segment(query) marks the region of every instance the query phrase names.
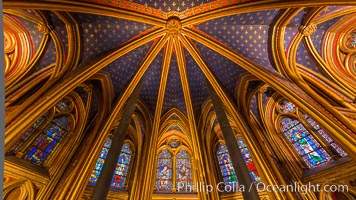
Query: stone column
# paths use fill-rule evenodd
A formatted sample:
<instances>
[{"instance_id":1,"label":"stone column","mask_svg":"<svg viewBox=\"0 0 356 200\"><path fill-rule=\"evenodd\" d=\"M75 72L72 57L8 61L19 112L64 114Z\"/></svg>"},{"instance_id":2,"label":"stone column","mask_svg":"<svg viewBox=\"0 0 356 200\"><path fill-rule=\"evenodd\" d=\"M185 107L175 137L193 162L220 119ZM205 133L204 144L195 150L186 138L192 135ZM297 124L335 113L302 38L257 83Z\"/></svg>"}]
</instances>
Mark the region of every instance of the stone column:
<instances>
[{"instance_id":1,"label":"stone column","mask_svg":"<svg viewBox=\"0 0 356 200\"><path fill-rule=\"evenodd\" d=\"M116 164L121 151L121 149L128 134L128 127L129 127L133 112L136 106L136 102L140 92L142 81L140 81L137 85L133 92L126 103L125 107L123 109L121 119L118 128L114 131L112 143L108 153L99 178L94 189L91 200L97 200L106 199L107 194L109 189Z\"/></svg>"},{"instance_id":2,"label":"stone column","mask_svg":"<svg viewBox=\"0 0 356 200\"><path fill-rule=\"evenodd\" d=\"M223 103L213 88L207 80L208 89L210 96L212 100L219 124L222 131L223 136L225 140L226 146L229 152L230 157L232 161L232 164L238 177L239 186L243 185L245 189L242 192L244 199L251 200L258 200L259 196L257 190L255 186L251 180L247 166L246 166L242 155L236 140L235 135L230 125L229 121L225 112Z\"/></svg>"}]
</instances>

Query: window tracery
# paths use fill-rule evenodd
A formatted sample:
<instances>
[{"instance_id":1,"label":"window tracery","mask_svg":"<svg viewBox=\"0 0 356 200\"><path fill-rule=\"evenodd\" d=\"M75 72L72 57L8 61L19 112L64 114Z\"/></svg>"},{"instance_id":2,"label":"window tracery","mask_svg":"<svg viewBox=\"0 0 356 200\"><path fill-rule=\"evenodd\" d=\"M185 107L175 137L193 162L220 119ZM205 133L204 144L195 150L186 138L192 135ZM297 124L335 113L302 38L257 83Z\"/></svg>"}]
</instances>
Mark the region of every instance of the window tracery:
<instances>
[{"instance_id":1,"label":"window tracery","mask_svg":"<svg viewBox=\"0 0 356 200\"><path fill-rule=\"evenodd\" d=\"M328 151L329 147L323 145L324 142L332 147L335 151L336 156L341 157L347 156L347 153L343 151L341 147L331 139L331 138L312 118L307 115L302 113L293 103L285 99L280 102L278 111L280 112L280 129L283 134L291 145L309 168L313 168L326 163L333 160L333 156L335 156L332 151Z\"/></svg>"},{"instance_id":2,"label":"window tracery","mask_svg":"<svg viewBox=\"0 0 356 200\"><path fill-rule=\"evenodd\" d=\"M166 145L163 146L159 151L157 163L156 174L156 183L155 187L158 192L194 192L193 183L193 177L191 156L190 151L182 143L177 137L172 137L166 141Z\"/></svg>"},{"instance_id":3,"label":"window tracery","mask_svg":"<svg viewBox=\"0 0 356 200\"><path fill-rule=\"evenodd\" d=\"M20 139L20 140L15 143L10 150L9 153L15 155L20 158L27 160L34 164L42 166L52 153L73 128L73 121L75 112L73 100L67 97L56 103L54 107L45 113L29 128L25 132Z\"/></svg>"},{"instance_id":4,"label":"window tracery","mask_svg":"<svg viewBox=\"0 0 356 200\"><path fill-rule=\"evenodd\" d=\"M287 117L282 119L281 123L282 129L284 134L295 149L302 158L309 168L312 168L328 161L331 160L331 157L324 149L306 129L298 120L293 120Z\"/></svg>"}]
</instances>

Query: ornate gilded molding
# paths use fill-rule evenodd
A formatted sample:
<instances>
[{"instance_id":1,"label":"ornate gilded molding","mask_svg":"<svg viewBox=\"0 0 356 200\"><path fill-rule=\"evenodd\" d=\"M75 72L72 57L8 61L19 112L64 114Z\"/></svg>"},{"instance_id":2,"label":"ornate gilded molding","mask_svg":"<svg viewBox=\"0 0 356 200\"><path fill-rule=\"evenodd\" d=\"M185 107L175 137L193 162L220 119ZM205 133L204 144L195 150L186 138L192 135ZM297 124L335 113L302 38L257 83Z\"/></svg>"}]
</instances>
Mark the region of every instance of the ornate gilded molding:
<instances>
[{"instance_id":1,"label":"ornate gilded molding","mask_svg":"<svg viewBox=\"0 0 356 200\"><path fill-rule=\"evenodd\" d=\"M181 37L184 37L179 34L179 35L174 36L174 40L173 40L176 53L178 62L178 66L180 77L182 84L183 91L185 103L187 110L188 117L189 123L189 129L190 133L191 133L194 157L193 158L197 159L202 157L201 151L200 150L201 146L198 133L196 121L195 120L193 106L190 92L189 85L188 76L186 70L185 59L180 41ZM196 164L196 168L201 174L205 175L206 171L203 166L204 166L204 164L202 160L197 160ZM202 191L198 191L198 196L202 199L206 199L206 198ZM202 176L198 176L197 181L205 181L205 176L201 177ZM180 28L180 24L177 24L178 28Z\"/></svg>"},{"instance_id":2,"label":"ornate gilded molding","mask_svg":"<svg viewBox=\"0 0 356 200\"><path fill-rule=\"evenodd\" d=\"M5 89L10 87L21 79L25 75L28 70L28 66L32 59L34 54L32 46L34 42L30 34L26 28L12 15L4 14L4 52L5 70L4 68L5 76Z\"/></svg>"},{"instance_id":3,"label":"ornate gilded molding","mask_svg":"<svg viewBox=\"0 0 356 200\"><path fill-rule=\"evenodd\" d=\"M172 17L168 19L166 23L165 27L167 30L169 34L174 35L178 35L182 27L181 23L179 19L180 18L174 17Z\"/></svg>"},{"instance_id":4,"label":"ornate gilded molding","mask_svg":"<svg viewBox=\"0 0 356 200\"><path fill-rule=\"evenodd\" d=\"M37 27L38 27L38 29L42 34L47 35L51 33L49 32L52 32L54 28L53 26L47 24L39 23Z\"/></svg>"},{"instance_id":5,"label":"ornate gilded molding","mask_svg":"<svg viewBox=\"0 0 356 200\"><path fill-rule=\"evenodd\" d=\"M317 25L313 23L310 24L306 25L308 26L304 26L304 25L300 27L300 30L303 36L307 36L307 37L312 35L312 34L316 32L317 28Z\"/></svg>"},{"instance_id":6,"label":"ornate gilded molding","mask_svg":"<svg viewBox=\"0 0 356 200\"><path fill-rule=\"evenodd\" d=\"M5 177L3 195L3 199L6 200L18 199L19 200L35 200L36 194L36 189L33 183L29 180L17 180L11 181Z\"/></svg>"},{"instance_id":7,"label":"ornate gilded molding","mask_svg":"<svg viewBox=\"0 0 356 200\"><path fill-rule=\"evenodd\" d=\"M24 104L22 108L14 111L11 116L7 115L5 119L6 123L13 122L10 126L6 126L6 132L10 135L12 135L13 131L17 129L21 130L27 128L33 122L52 105L75 88L78 85L82 83L91 77L96 73L109 64L120 57L142 45L150 41L155 39L163 34L163 30L159 29L137 40L131 42L123 46L109 54L95 63L87 67L80 71L76 72L62 80L60 84L56 85L53 87L48 86L52 92L48 92L35 102L29 98ZM130 92L131 93L134 88L132 85L136 85L139 79L137 78L141 78L149 66L155 56L149 56L149 58L143 62L143 66L139 70L134 76L133 80L128 88L125 92L124 98L128 98L126 93ZM159 40L154 49L154 55L158 54L159 50L162 48L166 38L164 37ZM32 104L32 108L28 108L28 104ZM123 100L120 104L124 104L127 101ZM36 109L36 113L31 112ZM64 90L61 88L65 88Z\"/></svg>"},{"instance_id":8,"label":"ornate gilded molding","mask_svg":"<svg viewBox=\"0 0 356 200\"><path fill-rule=\"evenodd\" d=\"M28 9L49 10L64 11L71 12L75 12L93 14L109 16L124 19L146 23L154 25L154 26L163 27L165 23L165 20L139 13L131 10L114 8L106 6L101 6L96 4L74 1L64 1L60 0L52 1L36 1L29 3L28 1L24 1L18 0L20 1L4 1L3 4L4 9Z\"/></svg>"}]
</instances>

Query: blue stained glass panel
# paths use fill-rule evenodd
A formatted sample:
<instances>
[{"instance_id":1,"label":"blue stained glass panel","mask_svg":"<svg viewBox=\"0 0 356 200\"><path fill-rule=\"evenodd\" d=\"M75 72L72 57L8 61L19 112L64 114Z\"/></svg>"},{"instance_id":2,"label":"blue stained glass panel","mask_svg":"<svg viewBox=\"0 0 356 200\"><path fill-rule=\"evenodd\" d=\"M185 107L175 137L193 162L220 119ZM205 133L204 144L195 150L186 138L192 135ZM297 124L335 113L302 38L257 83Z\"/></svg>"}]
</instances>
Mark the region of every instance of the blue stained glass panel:
<instances>
[{"instance_id":1,"label":"blue stained glass panel","mask_svg":"<svg viewBox=\"0 0 356 200\"><path fill-rule=\"evenodd\" d=\"M191 164L190 155L184 150L180 150L177 156L176 161L176 183L177 191L180 192L190 191L192 189L191 184L192 186L192 177Z\"/></svg>"},{"instance_id":2,"label":"blue stained glass panel","mask_svg":"<svg viewBox=\"0 0 356 200\"><path fill-rule=\"evenodd\" d=\"M283 118L281 123L282 127L282 131L284 132L297 125L298 123L299 125L299 121L295 120L291 120L290 118Z\"/></svg>"},{"instance_id":3,"label":"blue stained glass panel","mask_svg":"<svg viewBox=\"0 0 356 200\"><path fill-rule=\"evenodd\" d=\"M347 153L343 151L343 150L339 145L335 143L331 143L331 146L338 152L340 156L345 157L347 156Z\"/></svg>"},{"instance_id":4,"label":"blue stained glass panel","mask_svg":"<svg viewBox=\"0 0 356 200\"><path fill-rule=\"evenodd\" d=\"M281 105L281 108L284 113L291 113L295 111L296 106L292 103L287 100L284 100Z\"/></svg>"},{"instance_id":5,"label":"blue stained glass panel","mask_svg":"<svg viewBox=\"0 0 356 200\"><path fill-rule=\"evenodd\" d=\"M111 183L111 189L114 189L123 188L125 185L126 178L132 155L132 153L129 145L125 143L121 148L121 152L119 156L118 161L115 168ZM90 186L95 186L95 184L99 177L102 169L105 162L106 157L109 150L112 142L111 139L107 138L103 146L102 150L91 175L89 183Z\"/></svg>"},{"instance_id":6,"label":"blue stained glass panel","mask_svg":"<svg viewBox=\"0 0 356 200\"><path fill-rule=\"evenodd\" d=\"M47 112L39 118L31 127L27 129L25 133L21 136L20 140L16 142L14 146L12 147L10 151L15 152L20 148L23 144L32 134L33 133L43 124L46 119L47 117L48 119L49 112Z\"/></svg>"},{"instance_id":7,"label":"blue stained glass panel","mask_svg":"<svg viewBox=\"0 0 356 200\"><path fill-rule=\"evenodd\" d=\"M98 159L97 160L96 164L93 170L89 181L89 185L90 185L94 186L96 182L99 177L103 166L108 152L110 148L112 141L110 138L107 138L104 144Z\"/></svg>"},{"instance_id":8,"label":"blue stained glass panel","mask_svg":"<svg viewBox=\"0 0 356 200\"><path fill-rule=\"evenodd\" d=\"M236 174L234 169L232 165L232 162L228 153L226 146L221 144L219 147L217 154L218 161L220 165L221 172L225 183L227 185L232 185L237 182L238 182Z\"/></svg>"},{"instance_id":9,"label":"blue stained glass panel","mask_svg":"<svg viewBox=\"0 0 356 200\"><path fill-rule=\"evenodd\" d=\"M343 157L347 156L347 153L343 151L343 150L338 144L334 142L330 136L321 128L320 127L314 120L307 115L305 114L304 116L308 123L324 138L336 151L341 157Z\"/></svg>"},{"instance_id":10,"label":"blue stained glass panel","mask_svg":"<svg viewBox=\"0 0 356 200\"><path fill-rule=\"evenodd\" d=\"M318 124L312 119L308 117L306 117L306 118L308 122L315 130L319 130L320 128Z\"/></svg>"},{"instance_id":11,"label":"blue stained glass panel","mask_svg":"<svg viewBox=\"0 0 356 200\"><path fill-rule=\"evenodd\" d=\"M129 145L128 144L124 144L121 150L120 156L119 156L118 160L114 173L111 184L112 187L117 188L123 188L125 185L127 175L129 166L131 160L131 156L132 152Z\"/></svg>"},{"instance_id":12,"label":"blue stained glass panel","mask_svg":"<svg viewBox=\"0 0 356 200\"><path fill-rule=\"evenodd\" d=\"M304 162L305 160L307 164L310 168L317 166L330 160L331 158L324 149L319 149L315 151L305 155L303 158Z\"/></svg>"},{"instance_id":13,"label":"blue stained glass panel","mask_svg":"<svg viewBox=\"0 0 356 200\"><path fill-rule=\"evenodd\" d=\"M323 129L318 130L318 133L321 134L322 137L329 143L333 143L334 142L326 133Z\"/></svg>"},{"instance_id":14,"label":"blue stained glass panel","mask_svg":"<svg viewBox=\"0 0 356 200\"><path fill-rule=\"evenodd\" d=\"M298 153L300 155L301 155L305 163L311 168L317 166L330 160L331 158L330 156L321 146L315 139L298 120L293 120L289 118L284 118L281 122L281 126L284 131L284 134ZM287 129L285 125L287 123L291 123L295 126L289 126Z\"/></svg>"},{"instance_id":15,"label":"blue stained glass panel","mask_svg":"<svg viewBox=\"0 0 356 200\"><path fill-rule=\"evenodd\" d=\"M51 153L58 143L63 137L66 133L66 131L64 128L68 127L67 122L68 124L68 120L65 116L60 118L56 119L51 123L50 123L26 151L25 155L24 156L25 159L30 161L35 164L41 165Z\"/></svg>"},{"instance_id":16,"label":"blue stained glass panel","mask_svg":"<svg viewBox=\"0 0 356 200\"><path fill-rule=\"evenodd\" d=\"M172 182L172 156L170 152L166 149L165 149L159 154L158 159L157 167L156 182L156 189L159 191L167 192L171 192L173 187Z\"/></svg>"},{"instance_id":17,"label":"blue stained glass panel","mask_svg":"<svg viewBox=\"0 0 356 200\"><path fill-rule=\"evenodd\" d=\"M238 138L237 142L240 149L245 163L249 171L249 172L252 182L258 182L256 183L262 182L261 177L260 179L259 174L255 165L254 164L252 157L252 155L249 151L246 144L245 143L243 139L244 138Z\"/></svg>"}]
</instances>

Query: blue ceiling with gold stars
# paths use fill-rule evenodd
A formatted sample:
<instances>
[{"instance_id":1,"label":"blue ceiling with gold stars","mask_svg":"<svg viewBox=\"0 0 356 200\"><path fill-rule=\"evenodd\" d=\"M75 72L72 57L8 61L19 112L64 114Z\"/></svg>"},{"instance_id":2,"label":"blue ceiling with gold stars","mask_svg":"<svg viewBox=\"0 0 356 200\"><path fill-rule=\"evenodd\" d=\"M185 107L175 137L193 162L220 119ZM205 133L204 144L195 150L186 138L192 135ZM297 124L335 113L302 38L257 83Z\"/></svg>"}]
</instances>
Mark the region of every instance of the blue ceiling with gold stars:
<instances>
[{"instance_id":1,"label":"blue ceiling with gold stars","mask_svg":"<svg viewBox=\"0 0 356 200\"><path fill-rule=\"evenodd\" d=\"M309 53L305 47L305 45L304 43L300 43L300 44L297 51L296 60L297 63L302 65L308 68L310 68L316 72L320 73L319 69L316 67L315 63L310 56Z\"/></svg>"},{"instance_id":2,"label":"blue ceiling with gold stars","mask_svg":"<svg viewBox=\"0 0 356 200\"><path fill-rule=\"evenodd\" d=\"M43 68L55 63L56 61L56 51L54 43L52 39L50 39L49 43L47 45L46 50L42 58L39 62L38 67L36 68L36 72L37 71Z\"/></svg>"},{"instance_id":3,"label":"blue ceiling with gold stars","mask_svg":"<svg viewBox=\"0 0 356 200\"><path fill-rule=\"evenodd\" d=\"M68 46L68 35L67 33L65 24L60 20L59 19L54 13L50 12L48 13L49 17L49 24L51 24L55 29L58 34L59 39L61 43L64 47L63 49L63 53L67 58Z\"/></svg>"},{"instance_id":4,"label":"blue ceiling with gold stars","mask_svg":"<svg viewBox=\"0 0 356 200\"><path fill-rule=\"evenodd\" d=\"M177 61L175 54L172 55L171 63L168 75L167 83L166 88L164 99L163 109L162 110L162 114L163 114L170 109L174 107L178 108L182 113L186 114L187 112L184 97L179 71Z\"/></svg>"},{"instance_id":5,"label":"blue ceiling with gold stars","mask_svg":"<svg viewBox=\"0 0 356 200\"><path fill-rule=\"evenodd\" d=\"M186 70L190 88L191 99L194 113L196 118L199 118L199 114L201 111L201 107L204 101L209 97L209 93L207 88L206 81L205 77L203 73L200 69L197 64L189 53L185 50L184 52L186 56L185 58L186 62L187 70Z\"/></svg>"},{"instance_id":6,"label":"blue ceiling with gold stars","mask_svg":"<svg viewBox=\"0 0 356 200\"><path fill-rule=\"evenodd\" d=\"M224 17L212 20L199 24L195 25L195 27L216 39L240 54L251 60L257 64L264 67L272 69L273 68L269 61L268 50L268 36L269 26L274 18L274 17L278 12L278 10L268 10L264 11L254 12Z\"/></svg>"},{"instance_id":7,"label":"blue ceiling with gold stars","mask_svg":"<svg viewBox=\"0 0 356 200\"><path fill-rule=\"evenodd\" d=\"M234 63L230 60L225 57L224 57L212 50L198 43L195 43L206 63L209 68L213 73L222 86L223 86L231 97L233 97L237 81L241 73L245 73L246 71L242 68Z\"/></svg>"},{"instance_id":8,"label":"blue ceiling with gold stars","mask_svg":"<svg viewBox=\"0 0 356 200\"><path fill-rule=\"evenodd\" d=\"M215 0L151 0L147 1L143 0L132 0L132 2L139 4L140 4L153 8L167 12L174 11L179 11L177 12L183 11L196 6L214 1Z\"/></svg>"},{"instance_id":9,"label":"blue ceiling with gold stars","mask_svg":"<svg viewBox=\"0 0 356 200\"><path fill-rule=\"evenodd\" d=\"M140 96L139 98L148 106L151 111L151 112L155 112L158 94L159 86L161 75L163 59L163 50L161 50L161 51L152 63L143 77L142 88L140 92Z\"/></svg>"},{"instance_id":10,"label":"blue ceiling with gold stars","mask_svg":"<svg viewBox=\"0 0 356 200\"><path fill-rule=\"evenodd\" d=\"M110 76L113 84L114 90L116 96L122 92L123 88L125 88L132 77L139 68L140 64L143 60L148 50L151 46L151 43L148 43L130 52L113 62L103 69L103 71L107 72ZM161 59L157 59L158 61L156 62L160 62ZM153 66L156 63L154 62Z\"/></svg>"},{"instance_id":11,"label":"blue ceiling with gold stars","mask_svg":"<svg viewBox=\"0 0 356 200\"><path fill-rule=\"evenodd\" d=\"M131 41L138 38L159 27L150 24L150 17L157 18L162 21L169 15L182 16L180 12L187 11L187 17L200 13L194 13L200 7L203 12L220 8L221 7L212 8L213 3L221 3L222 7L240 2L233 0L152 0L110 1L102 1L102 5L114 4L126 11L135 12L147 20L146 23L138 22L141 18L122 19L101 15L68 12L76 22L80 30L80 59L79 70L87 67L107 53L117 49ZM204 36L208 36L213 41L223 45L261 67L265 72L278 73L270 61L270 42L269 34L277 16L281 10L273 9L230 15L226 13L221 17L209 20L197 20L195 24L184 27ZM188 33L188 38L197 49L199 54L228 96L235 100L241 96L235 95L236 85L241 74L248 71L213 50L189 38ZM120 95L132 79L133 75L137 72L146 56L151 52L154 41L144 44L111 63L101 70L110 76L113 86L114 93L116 97ZM193 110L196 120L200 117L202 105L209 97L205 76L193 58L185 48L182 42L183 54L189 87ZM142 78L142 87L139 98L148 108L153 116L156 110L165 50L172 47L164 46L153 60ZM186 116L188 108L184 98L184 93L175 50L174 49L169 67L162 111L162 116L174 107L178 109ZM62 22L55 12L44 11L49 24L53 26L57 36L63 47L64 61L67 57L69 39L66 24ZM285 51L289 51L290 46L299 30L303 18L310 10L306 8L300 11L285 28L284 43ZM323 36L328 33L328 29L340 18L336 18L318 25L317 31L310 36L317 51L322 54ZM297 63L320 73L305 45L301 41L296 53L296 59ZM56 49L52 37L35 69L39 70L56 62ZM20 17L13 17L27 28L34 44L34 49L37 50L43 37L36 24ZM320 17L349 7L346 6L337 6L328 8L321 12ZM254 96L249 107L256 116L260 117L257 111L257 100ZM154 9L167 12L163 17L157 17L158 13ZM38 17L34 11L26 10L27 14ZM249 91L258 86L250 83ZM150 8L150 15L144 7ZM263 95L263 102L268 98ZM82 0L82 2L90 2L90 0ZM116 8L111 5L110 8Z\"/></svg>"},{"instance_id":12,"label":"blue ceiling with gold stars","mask_svg":"<svg viewBox=\"0 0 356 200\"><path fill-rule=\"evenodd\" d=\"M339 17L332 19L318 25L315 33L311 35L311 38L313 42L313 44L315 48L319 53L321 56L322 54L322 46L324 35L325 35L329 32L328 29L336 22L342 18L343 17Z\"/></svg>"},{"instance_id":13,"label":"blue ceiling with gold stars","mask_svg":"<svg viewBox=\"0 0 356 200\"><path fill-rule=\"evenodd\" d=\"M90 61L95 59L100 55L114 49L116 49L129 40L134 37L147 30L153 26L143 23L130 21L128 20L111 17L97 15L73 13L79 24L82 32L81 37L83 45L82 57L82 61L81 65L84 66Z\"/></svg>"},{"instance_id":14,"label":"blue ceiling with gold stars","mask_svg":"<svg viewBox=\"0 0 356 200\"><path fill-rule=\"evenodd\" d=\"M291 19L290 23L286 26L285 30L284 41L284 46L287 52L288 48L289 50L290 45L293 41L296 34L298 33L299 27L301 25L303 16L305 15L303 14L307 12L305 11L307 10L303 9L295 16Z\"/></svg>"}]
</instances>

